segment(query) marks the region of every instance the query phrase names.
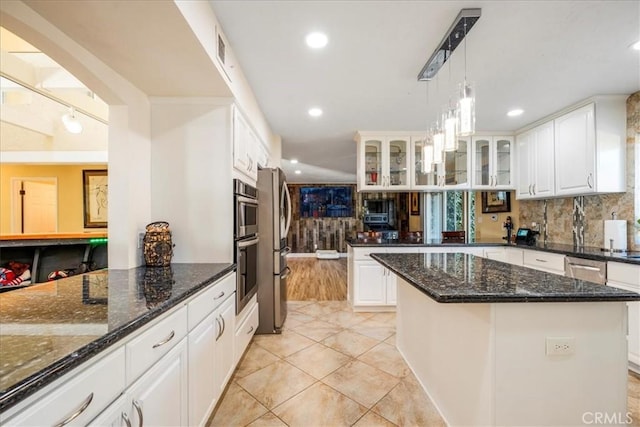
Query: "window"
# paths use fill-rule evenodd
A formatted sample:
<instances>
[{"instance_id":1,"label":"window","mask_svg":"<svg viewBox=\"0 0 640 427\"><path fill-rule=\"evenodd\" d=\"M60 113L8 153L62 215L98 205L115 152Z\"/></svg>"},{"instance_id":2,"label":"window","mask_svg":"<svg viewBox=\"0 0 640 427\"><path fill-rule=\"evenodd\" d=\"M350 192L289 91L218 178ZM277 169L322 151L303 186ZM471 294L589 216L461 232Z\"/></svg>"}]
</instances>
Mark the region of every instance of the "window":
<instances>
[{"instance_id":1,"label":"window","mask_svg":"<svg viewBox=\"0 0 640 427\"><path fill-rule=\"evenodd\" d=\"M433 193L425 193L424 198L425 214L424 221L425 239L430 240L440 240L442 231L448 231L465 230L468 242L475 242L475 192L453 191Z\"/></svg>"}]
</instances>

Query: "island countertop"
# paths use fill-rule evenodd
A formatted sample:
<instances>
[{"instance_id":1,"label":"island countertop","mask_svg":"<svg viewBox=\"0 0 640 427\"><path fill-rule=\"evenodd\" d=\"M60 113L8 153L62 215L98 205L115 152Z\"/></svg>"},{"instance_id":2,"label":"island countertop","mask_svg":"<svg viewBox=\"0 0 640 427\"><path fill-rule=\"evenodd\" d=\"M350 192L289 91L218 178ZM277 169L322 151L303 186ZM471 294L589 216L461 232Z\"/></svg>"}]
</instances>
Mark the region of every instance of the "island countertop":
<instances>
[{"instance_id":1,"label":"island countertop","mask_svg":"<svg viewBox=\"0 0 640 427\"><path fill-rule=\"evenodd\" d=\"M142 267L126 270L103 270L14 290L0 294L0 411L4 410L43 387L198 292L214 281L233 271L236 264L222 263L218 264L174 264L166 268L150 268Z\"/></svg>"},{"instance_id":2,"label":"island countertop","mask_svg":"<svg viewBox=\"0 0 640 427\"><path fill-rule=\"evenodd\" d=\"M611 287L540 271L461 253L408 253L394 254L372 253L371 257L419 290L440 303L489 303L512 302L577 302L600 301L629 301L640 300L640 294Z\"/></svg>"}]
</instances>

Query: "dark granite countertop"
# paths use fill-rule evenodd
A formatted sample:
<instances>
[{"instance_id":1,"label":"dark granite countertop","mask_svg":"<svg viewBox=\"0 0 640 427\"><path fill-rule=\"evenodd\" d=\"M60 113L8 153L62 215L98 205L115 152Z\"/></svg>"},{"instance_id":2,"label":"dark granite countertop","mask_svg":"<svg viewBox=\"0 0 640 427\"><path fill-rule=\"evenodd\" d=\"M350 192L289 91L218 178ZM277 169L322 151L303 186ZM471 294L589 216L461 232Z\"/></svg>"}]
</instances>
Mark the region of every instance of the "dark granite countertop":
<instances>
[{"instance_id":1,"label":"dark granite countertop","mask_svg":"<svg viewBox=\"0 0 640 427\"><path fill-rule=\"evenodd\" d=\"M5 410L149 322L236 268L235 264L223 263L219 264L174 264L166 268L150 268L142 267L126 270L103 270L36 285L0 294L0 411Z\"/></svg>"},{"instance_id":2,"label":"dark granite countertop","mask_svg":"<svg viewBox=\"0 0 640 427\"><path fill-rule=\"evenodd\" d=\"M603 251L599 248L587 247L576 247L572 245L547 243L547 244L540 243L533 246L507 244L503 241L489 241L469 243L443 244L438 240L428 240L425 242L421 240L399 239L352 239L347 241L347 244L353 247L373 247L377 246L384 247L445 247L449 248L454 247L497 246L510 247L528 250L537 250L547 252L555 253L587 259L602 261L611 261L635 264L640 264L640 252L614 253Z\"/></svg>"},{"instance_id":3,"label":"dark granite countertop","mask_svg":"<svg viewBox=\"0 0 640 427\"><path fill-rule=\"evenodd\" d=\"M436 301L442 303L555 302L624 301L640 300L640 294L606 286L492 260L461 253L439 253L423 254L413 253L391 254L374 254L370 256Z\"/></svg>"}]
</instances>

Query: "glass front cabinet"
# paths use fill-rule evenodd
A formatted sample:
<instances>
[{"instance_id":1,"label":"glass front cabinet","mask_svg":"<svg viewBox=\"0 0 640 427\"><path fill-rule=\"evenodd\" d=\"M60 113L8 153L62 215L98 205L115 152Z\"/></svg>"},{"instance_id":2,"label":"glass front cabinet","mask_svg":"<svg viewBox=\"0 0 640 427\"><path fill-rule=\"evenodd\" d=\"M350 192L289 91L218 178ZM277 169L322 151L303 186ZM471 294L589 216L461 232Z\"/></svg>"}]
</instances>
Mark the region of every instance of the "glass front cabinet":
<instances>
[{"instance_id":1,"label":"glass front cabinet","mask_svg":"<svg viewBox=\"0 0 640 427\"><path fill-rule=\"evenodd\" d=\"M476 136L472 138L472 186L476 189L510 189L514 188L513 169L514 156L513 153L514 142L513 137L509 136L506 137Z\"/></svg>"},{"instance_id":2,"label":"glass front cabinet","mask_svg":"<svg viewBox=\"0 0 640 427\"><path fill-rule=\"evenodd\" d=\"M358 189L368 191L387 191L410 190L410 138L406 136L375 136L362 133L358 133L356 139L358 143L358 165L357 169Z\"/></svg>"}]
</instances>

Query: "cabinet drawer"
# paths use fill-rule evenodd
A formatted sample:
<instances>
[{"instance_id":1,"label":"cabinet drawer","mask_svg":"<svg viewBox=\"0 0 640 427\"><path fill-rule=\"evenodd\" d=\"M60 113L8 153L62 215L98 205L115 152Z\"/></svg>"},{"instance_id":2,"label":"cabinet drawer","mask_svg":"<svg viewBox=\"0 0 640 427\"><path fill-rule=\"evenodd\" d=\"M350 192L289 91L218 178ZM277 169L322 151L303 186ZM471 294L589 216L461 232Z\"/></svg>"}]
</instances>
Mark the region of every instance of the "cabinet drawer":
<instances>
[{"instance_id":1,"label":"cabinet drawer","mask_svg":"<svg viewBox=\"0 0 640 427\"><path fill-rule=\"evenodd\" d=\"M139 336L126 344L126 355L127 369L126 374L127 380L127 384L130 384L149 368L181 340L187 334L187 308L183 307L147 330Z\"/></svg>"},{"instance_id":2,"label":"cabinet drawer","mask_svg":"<svg viewBox=\"0 0 640 427\"><path fill-rule=\"evenodd\" d=\"M233 293L236 287L236 273L231 273L210 286L209 288L203 291L188 304L188 330L191 330L221 304Z\"/></svg>"},{"instance_id":3,"label":"cabinet drawer","mask_svg":"<svg viewBox=\"0 0 640 427\"><path fill-rule=\"evenodd\" d=\"M609 281L628 285L633 290L640 293L640 265L624 264L626 263L607 262L607 281Z\"/></svg>"},{"instance_id":4,"label":"cabinet drawer","mask_svg":"<svg viewBox=\"0 0 640 427\"><path fill-rule=\"evenodd\" d=\"M371 260L370 255L372 253L386 253L386 248L380 247L373 247L369 248L354 248L354 259L357 260Z\"/></svg>"},{"instance_id":5,"label":"cabinet drawer","mask_svg":"<svg viewBox=\"0 0 640 427\"><path fill-rule=\"evenodd\" d=\"M95 363L88 366L82 365L78 368L83 371L46 395L36 403L3 424L7 426L33 426L58 425L67 420L66 426L85 425L103 410L125 390L125 351L122 347ZM70 418L77 413L75 418Z\"/></svg>"},{"instance_id":6,"label":"cabinet drawer","mask_svg":"<svg viewBox=\"0 0 640 427\"><path fill-rule=\"evenodd\" d=\"M523 256L523 266L532 268L543 271L564 275L564 255L543 252L535 251L525 250Z\"/></svg>"},{"instance_id":7,"label":"cabinet drawer","mask_svg":"<svg viewBox=\"0 0 640 427\"><path fill-rule=\"evenodd\" d=\"M255 332L258 326L259 318L258 304L256 303L251 309L249 314L236 330L235 337L235 364L238 363Z\"/></svg>"}]
</instances>

